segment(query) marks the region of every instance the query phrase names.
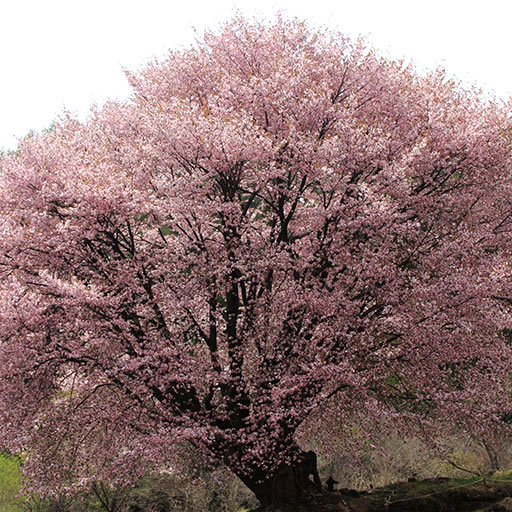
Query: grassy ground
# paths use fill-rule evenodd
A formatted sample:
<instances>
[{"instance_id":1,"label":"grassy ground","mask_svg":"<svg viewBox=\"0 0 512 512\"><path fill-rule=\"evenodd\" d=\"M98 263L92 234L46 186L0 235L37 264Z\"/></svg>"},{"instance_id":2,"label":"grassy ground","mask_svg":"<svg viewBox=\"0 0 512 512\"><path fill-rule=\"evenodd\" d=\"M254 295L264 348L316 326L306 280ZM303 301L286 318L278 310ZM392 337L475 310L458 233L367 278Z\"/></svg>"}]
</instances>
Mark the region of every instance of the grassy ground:
<instances>
[{"instance_id":1,"label":"grassy ground","mask_svg":"<svg viewBox=\"0 0 512 512\"><path fill-rule=\"evenodd\" d=\"M415 479L397 471L393 473L388 470L376 472L373 482L386 476L387 482L361 487L356 491L343 490L311 496L308 505L296 505L289 509L283 508L282 512L290 510L294 512L385 512L475 511L490 511L489 507L512 495L512 470L479 476L470 475L466 478L452 473L451 478L421 475ZM130 494L131 502L138 504L140 511L153 510L159 505L158 510L188 512L202 510L221 512L262 512L264 509L251 509L249 505L241 506L243 493L236 486L227 492L234 483L228 479L225 483L210 481L207 488L201 489L195 484L187 495L188 480L173 482L170 478L148 477ZM33 500L29 506L23 504L23 498L19 497L21 476L18 459L0 453L0 512L49 512L54 509L42 500ZM103 510L92 494L66 503L62 509L71 512L96 512ZM212 492L217 495L217 501L214 507L211 497ZM354 488L350 481L344 481L343 486ZM114 497L120 491L110 490ZM229 493L234 494L230 500ZM127 509L121 507L119 511Z\"/></svg>"},{"instance_id":2,"label":"grassy ground","mask_svg":"<svg viewBox=\"0 0 512 512\"><path fill-rule=\"evenodd\" d=\"M435 478L419 481L400 482L384 487L361 492L344 490L314 495L307 498L304 503L275 509L256 508L253 512L321 512L454 512L489 512L493 510L512 510L507 508L492 508L512 497L512 471L492 474L485 478L481 477L461 478Z\"/></svg>"}]
</instances>

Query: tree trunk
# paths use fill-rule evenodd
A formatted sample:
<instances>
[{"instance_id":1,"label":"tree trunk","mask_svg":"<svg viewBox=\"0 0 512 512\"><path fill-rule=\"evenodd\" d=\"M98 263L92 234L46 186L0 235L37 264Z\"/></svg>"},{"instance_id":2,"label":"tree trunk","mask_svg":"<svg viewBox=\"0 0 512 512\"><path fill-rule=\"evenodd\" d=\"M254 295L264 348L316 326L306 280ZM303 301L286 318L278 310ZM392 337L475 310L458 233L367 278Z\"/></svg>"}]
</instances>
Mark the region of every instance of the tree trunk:
<instances>
[{"instance_id":1,"label":"tree trunk","mask_svg":"<svg viewBox=\"0 0 512 512\"><path fill-rule=\"evenodd\" d=\"M313 451L305 452L301 451L296 461L293 465L281 464L271 477L263 478L241 476L242 481L252 490L262 505L278 505L288 503L299 503L315 492L321 492L322 486L317 469L317 459L316 455Z\"/></svg>"},{"instance_id":2,"label":"tree trunk","mask_svg":"<svg viewBox=\"0 0 512 512\"><path fill-rule=\"evenodd\" d=\"M492 472L496 472L502 469L497 452L492 445L484 440L481 441L481 442L485 449L489 459L491 470Z\"/></svg>"}]
</instances>

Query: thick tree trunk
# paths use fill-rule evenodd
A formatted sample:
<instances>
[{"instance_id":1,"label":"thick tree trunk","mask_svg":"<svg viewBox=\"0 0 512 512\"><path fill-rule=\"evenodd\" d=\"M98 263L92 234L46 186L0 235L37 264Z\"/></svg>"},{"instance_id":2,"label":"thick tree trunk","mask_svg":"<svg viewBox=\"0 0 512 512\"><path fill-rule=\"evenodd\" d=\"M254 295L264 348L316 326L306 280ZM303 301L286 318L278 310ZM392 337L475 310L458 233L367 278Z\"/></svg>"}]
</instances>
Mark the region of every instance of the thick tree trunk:
<instances>
[{"instance_id":1,"label":"thick tree trunk","mask_svg":"<svg viewBox=\"0 0 512 512\"><path fill-rule=\"evenodd\" d=\"M254 493L262 505L277 505L287 503L299 503L313 493L321 491L322 486L317 469L317 458L314 452L311 451L307 452L300 452L299 456L293 465L281 464L274 473L270 476L262 478L255 475L252 477L243 476L241 477L244 482Z\"/></svg>"}]
</instances>

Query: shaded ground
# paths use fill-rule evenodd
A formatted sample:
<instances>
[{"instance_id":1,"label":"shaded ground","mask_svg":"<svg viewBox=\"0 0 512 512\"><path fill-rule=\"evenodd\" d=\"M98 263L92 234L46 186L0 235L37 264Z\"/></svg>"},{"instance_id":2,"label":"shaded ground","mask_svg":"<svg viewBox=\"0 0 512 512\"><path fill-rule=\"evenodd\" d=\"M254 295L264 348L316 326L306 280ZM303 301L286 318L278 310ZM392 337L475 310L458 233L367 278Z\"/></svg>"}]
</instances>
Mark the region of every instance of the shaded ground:
<instances>
[{"instance_id":1,"label":"shaded ground","mask_svg":"<svg viewBox=\"0 0 512 512\"><path fill-rule=\"evenodd\" d=\"M303 503L275 509L258 507L254 512L316 512L461 512L477 511L494 512L512 512L512 471L490 476L486 478L460 479L439 478L420 481L413 481L394 484L386 487L365 492L342 490L308 496Z\"/></svg>"}]
</instances>

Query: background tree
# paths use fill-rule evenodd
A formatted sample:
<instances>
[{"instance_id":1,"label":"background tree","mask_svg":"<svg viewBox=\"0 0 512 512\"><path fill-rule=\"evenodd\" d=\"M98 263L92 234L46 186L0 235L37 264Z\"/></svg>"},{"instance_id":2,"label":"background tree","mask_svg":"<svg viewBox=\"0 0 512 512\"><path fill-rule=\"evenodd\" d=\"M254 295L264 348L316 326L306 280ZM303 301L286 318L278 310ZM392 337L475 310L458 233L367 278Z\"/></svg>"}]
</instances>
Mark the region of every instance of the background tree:
<instances>
[{"instance_id":1,"label":"background tree","mask_svg":"<svg viewBox=\"0 0 512 512\"><path fill-rule=\"evenodd\" d=\"M2 157L1 195L0 442L29 453L25 469L42 490L84 485L89 479L122 483L139 476L151 465L171 464L175 445L186 440L235 472L263 503L291 500L314 484L307 477L315 473L315 455L298 445L297 430L317 413L347 423L356 415L414 422L426 417L464 416L488 429L505 402L511 349L498 332L510 324L510 160L508 110L454 84L440 71L421 77L405 65L387 60L338 34L312 32L302 23L279 19L271 25L235 19L187 51L171 52L166 59L128 76L135 92L128 103L111 103L93 112L85 125L65 118L52 131L23 141L18 154Z\"/></svg>"}]
</instances>

